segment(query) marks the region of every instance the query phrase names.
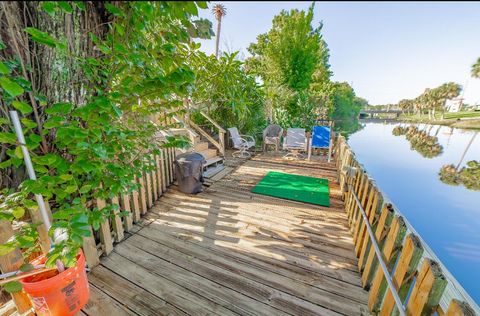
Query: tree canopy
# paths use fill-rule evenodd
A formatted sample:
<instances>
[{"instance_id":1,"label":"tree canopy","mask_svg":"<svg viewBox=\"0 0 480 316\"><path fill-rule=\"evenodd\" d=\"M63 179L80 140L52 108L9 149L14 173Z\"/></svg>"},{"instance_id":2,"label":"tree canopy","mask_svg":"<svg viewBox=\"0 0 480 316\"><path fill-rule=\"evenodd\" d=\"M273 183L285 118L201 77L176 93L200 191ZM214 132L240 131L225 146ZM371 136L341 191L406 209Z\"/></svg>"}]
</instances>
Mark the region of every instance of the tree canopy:
<instances>
[{"instance_id":1,"label":"tree canopy","mask_svg":"<svg viewBox=\"0 0 480 316\"><path fill-rule=\"evenodd\" d=\"M452 82L447 82L437 87L432 89L428 88L420 95L414 99L403 99L399 101L397 105L402 111L407 112L414 111L418 113L428 111L429 116L435 119L435 111L439 110L443 112L445 111L446 101L455 98L459 96L462 90L462 86L456 83Z\"/></svg>"},{"instance_id":2,"label":"tree canopy","mask_svg":"<svg viewBox=\"0 0 480 316\"><path fill-rule=\"evenodd\" d=\"M272 20L272 27L267 33L259 35L256 42L251 44L247 50L253 55L246 62L246 68L248 72L255 75L263 82L266 93L267 101L272 113L272 119L281 121L284 126L293 126L297 124L305 127L313 125L311 119L315 119L314 113L318 108L326 105L331 93L330 75L329 52L321 33L322 27L321 23L316 27L312 27L314 3L307 12L297 10L283 11Z\"/></svg>"}]
</instances>

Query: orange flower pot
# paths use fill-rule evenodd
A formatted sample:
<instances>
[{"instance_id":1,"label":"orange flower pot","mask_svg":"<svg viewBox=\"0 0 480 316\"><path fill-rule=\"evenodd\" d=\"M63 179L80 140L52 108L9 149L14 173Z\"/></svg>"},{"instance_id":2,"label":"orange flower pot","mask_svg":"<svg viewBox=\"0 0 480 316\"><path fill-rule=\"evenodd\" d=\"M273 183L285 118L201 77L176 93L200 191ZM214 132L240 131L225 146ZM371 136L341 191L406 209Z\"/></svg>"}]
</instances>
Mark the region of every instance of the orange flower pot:
<instances>
[{"instance_id":1,"label":"orange flower pot","mask_svg":"<svg viewBox=\"0 0 480 316\"><path fill-rule=\"evenodd\" d=\"M90 296L88 280L85 269L85 258L81 250L77 257L77 265L67 269L59 274L57 270L51 271L25 278L21 282L23 286L23 290L28 294L34 306L37 315L41 316L74 315L83 308L88 301ZM35 265L41 264L46 261L46 257L42 256L31 262Z\"/></svg>"}]
</instances>

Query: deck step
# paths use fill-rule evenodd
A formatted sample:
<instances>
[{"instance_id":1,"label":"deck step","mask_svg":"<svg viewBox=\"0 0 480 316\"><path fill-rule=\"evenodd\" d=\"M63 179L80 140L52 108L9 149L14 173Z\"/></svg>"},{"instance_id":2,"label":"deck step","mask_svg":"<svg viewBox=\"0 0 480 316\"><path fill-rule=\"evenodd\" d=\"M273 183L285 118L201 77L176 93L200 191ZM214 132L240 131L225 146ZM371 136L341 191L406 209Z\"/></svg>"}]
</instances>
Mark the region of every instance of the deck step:
<instances>
[{"instance_id":1,"label":"deck step","mask_svg":"<svg viewBox=\"0 0 480 316\"><path fill-rule=\"evenodd\" d=\"M195 151L201 152L202 151L207 150L209 149L209 145L208 142L205 142L201 141L195 144Z\"/></svg>"},{"instance_id":2,"label":"deck step","mask_svg":"<svg viewBox=\"0 0 480 316\"><path fill-rule=\"evenodd\" d=\"M234 168L225 166L221 171L210 177L208 178L213 181L217 181L221 179L233 171Z\"/></svg>"},{"instance_id":3,"label":"deck step","mask_svg":"<svg viewBox=\"0 0 480 316\"><path fill-rule=\"evenodd\" d=\"M215 149L205 149L207 150L197 151L204 156L206 160L213 158L217 156L217 150Z\"/></svg>"},{"instance_id":4,"label":"deck step","mask_svg":"<svg viewBox=\"0 0 480 316\"><path fill-rule=\"evenodd\" d=\"M206 160L206 164L205 162L204 167L207 167L213 164L218 163L223 161L223 158L222 158L218 156L211 158Z\"/></svg>"},{"instance_id":5,"label":"deck step","mask_svg":"<svg viewBox=\"0 0 480 316\"><path fill-rule=\"evenodd\" d=\"M218 174L219 173L226 168L225 165L221 164L217 165L218 166L208 168L203 174L204 177L207 178L211 178Z\"/></svg>"}]
</instances>

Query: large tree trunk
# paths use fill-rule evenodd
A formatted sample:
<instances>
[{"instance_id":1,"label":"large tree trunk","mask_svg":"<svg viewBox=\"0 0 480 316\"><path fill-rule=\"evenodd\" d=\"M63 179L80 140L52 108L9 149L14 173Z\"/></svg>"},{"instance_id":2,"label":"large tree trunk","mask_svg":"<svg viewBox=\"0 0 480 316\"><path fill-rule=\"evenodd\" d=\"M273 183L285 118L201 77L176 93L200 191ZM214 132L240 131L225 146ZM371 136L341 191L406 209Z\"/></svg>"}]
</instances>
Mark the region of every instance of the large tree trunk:
<instances>
[{"instance_id":1,"label":"large tree trunk","mask_svg":"<svg viewBox=\"0 0 480 316\"><path fill-rule=\"evenodd\" d=\"M0 52L1 60L20 60L20 66L15 71L13 75L22 77L31 83L31 90L23 100L33 106L34 112L26 117L34 120L37 124L38 134L43 136L42 145L40 151L44 153L51 151L50 141L52 134L42 135L41 131L45 116L44 110L54 103L61 102L70 102L81 106L85 101L85 83L82 69L73 58L59 53L56 49L31 41L24 29L28 27L34 27L46 32L59 39L63 37L67 39L68 50L74 55L90 56L95 58L100 56L89 36L90 32L103 39L108 31L109 16L105 9L103 1L95 2L91 1L85 2L86 8L83 12L75 6L72 15L57 11L53 17L42 11L40 2L29 1L21 2L0 1L0 40L8 47ZM27 177L23 168L11 167L1 169L0 188L8 187L15 188ZM0 144L0 163L10 158L5 153L11 146ZM0 116L8 118L9 107L0 99ZM0 131L10 131L9 125L2 125ZM39 98L45 97L46 105L40 105Z\"/></svg>"}]
</instances>

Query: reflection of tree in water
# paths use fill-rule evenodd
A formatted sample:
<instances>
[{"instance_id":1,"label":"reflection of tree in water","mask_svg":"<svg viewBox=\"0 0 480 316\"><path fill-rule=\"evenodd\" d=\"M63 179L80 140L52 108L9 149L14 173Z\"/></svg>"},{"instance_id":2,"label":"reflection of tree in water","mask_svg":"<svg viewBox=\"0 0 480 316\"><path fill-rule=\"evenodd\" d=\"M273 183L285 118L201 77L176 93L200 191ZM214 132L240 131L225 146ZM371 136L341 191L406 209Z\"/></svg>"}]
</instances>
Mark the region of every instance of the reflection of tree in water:
<instances>
[{"instance_id":1,"label":"reflection of tree in water","mask_svg":"<svg viewBox=\"0 0 480 316\"><path fill-rule=\"evenodd\" d=\"M445 183L451 185L458 185L463 184L464 187L471 190L480 190L480 162L473 160L466 163L466 166L462 168L458 171L453 164L443 166L440 170L439 175L440 180Z\"/></svg>"},{"instance_id":2,"label":"reflection of tree in water","mask_svg":"<svg viewBox=\"0 0 480 316\"><path fill-rule=\"evenodd\" d=\"M416 151L426 158L431 158L436 157L443 152L443 146L438 143L438 139L436 136L432 136L424 130L420 130L415 126L401 127L403 126L397 126L392 130L392 134L395 136L405 135L407 140L410 141L411 149Z\"/></svg>"},{"instance_id":3,"label":"reflection of tree in water","mask_svg":"<svg viewBox=\"0 0 480 316\"><path fill-rule=\"evenodd\" d=\"M363 125L359 122L358 118L355 117L351 119L339 120L335 120L335 129L336 131L341 133L347 140L350 135L364 128L365 125Z\"/></svg>"},{"instance_id":4,"label":"reflection of tree in water","mask_svg":"<svg viewBox=\"0 0 480 316\"><path fill-rule=\"evenodd\" d=\"M477 134L476 132L472 137L464 151L457 166L455 166L452 164L445 165L441 168L439 172L439 176L440 180L446 184L453 185L458 185L462 184L466 188L472 190L480 190L480 162L475 160L468 161L465 166L459 169L467 152L471 146L475 137Z\"/></svg>"}]
</instances>

